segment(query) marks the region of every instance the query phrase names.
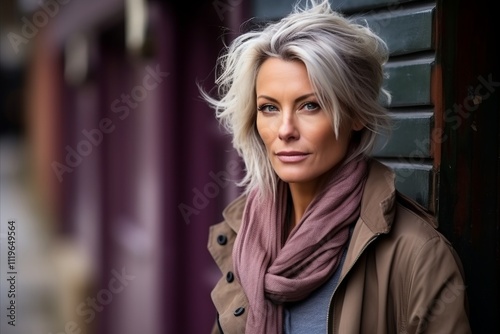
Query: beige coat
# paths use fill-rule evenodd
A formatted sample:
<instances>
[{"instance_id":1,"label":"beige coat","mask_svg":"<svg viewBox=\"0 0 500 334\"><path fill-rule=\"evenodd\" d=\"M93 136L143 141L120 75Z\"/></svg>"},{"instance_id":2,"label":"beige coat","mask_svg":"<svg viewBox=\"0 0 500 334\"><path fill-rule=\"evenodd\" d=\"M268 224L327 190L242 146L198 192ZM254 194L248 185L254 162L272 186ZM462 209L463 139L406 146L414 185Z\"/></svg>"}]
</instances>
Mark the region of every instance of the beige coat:
<instances>
[{"instance_id":1,"label":"beige coat","mask_svg":"<svg viewBox=\"0 0 500 334\"><path fill-rule=\"evenodd\" d=\"M328 316L328 333L354 334L361 333L380 334L403 333L427 333L452 334L471 333L468 317L467 299L463 271L460 260L451 245L436 229L437 224L433 216L427 213L417 204L396 191L394 185L394 173L379 161L371 160L369 174L362 199L360 216L354 228L338 286L332 296ZM245 202L245 197L239 197L223 211L224 221L211 227L208 248L223 275L211 293L224 334L244 333L248 302L239 283L233 276L232 251L235 238L241 223L241 217ZM216 322L212 333L219 333Z\"/></svg>"}]
</instances>

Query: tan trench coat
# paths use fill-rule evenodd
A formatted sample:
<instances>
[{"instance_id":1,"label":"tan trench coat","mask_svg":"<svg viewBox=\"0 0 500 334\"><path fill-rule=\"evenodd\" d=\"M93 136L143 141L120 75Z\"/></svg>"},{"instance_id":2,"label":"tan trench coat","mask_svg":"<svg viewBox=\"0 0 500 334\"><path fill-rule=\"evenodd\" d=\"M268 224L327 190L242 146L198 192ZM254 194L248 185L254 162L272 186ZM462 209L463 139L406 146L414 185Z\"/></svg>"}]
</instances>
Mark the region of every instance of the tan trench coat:
<instances>
[{"instance_id":1,"label":"tan trench coat","mask_svg":"<svg viewBox=\"0 0 500 334\"><path fill-rule=\"evenodd\" d=\"M362 200L360 217L355 225L338 285L331 298L330 307L327 311L328 333L355 334L361 333L380 334L405 333L429 333L452 334L471 333L468 317L468 310L465 281L461 262L451 245L436 229L437 225L434 217L413 201L405 197L394 189L394 172L378 161L372 160ZM239 197L223 211L224 222L211 226L208 245L209 250L222 273L222 277L212 291L211 296L219 317L219 322L224 334L244 333L248 302L237 279L233 276L232 248L241 223L241 217L245 202L245 197ZM211 333L219 333L217 320Z\"/></svg>"}]
</instances>

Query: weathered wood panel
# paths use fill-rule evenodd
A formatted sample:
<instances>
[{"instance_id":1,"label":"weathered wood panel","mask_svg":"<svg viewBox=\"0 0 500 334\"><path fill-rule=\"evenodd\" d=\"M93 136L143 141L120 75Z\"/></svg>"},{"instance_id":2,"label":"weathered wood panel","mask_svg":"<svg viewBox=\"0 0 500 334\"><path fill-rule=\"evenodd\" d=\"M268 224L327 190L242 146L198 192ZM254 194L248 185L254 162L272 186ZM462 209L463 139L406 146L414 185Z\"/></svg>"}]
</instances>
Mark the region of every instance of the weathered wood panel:
<instances>
[{"instance_id":1,"label":"weathered wood panel","mask_svg":"<svg viewBox=\"0 0 500 334\"><path fill-rule=\"evenodd\" d=\"M332 0L331 3L334 9L346 13L357 12L365 10L370 10L375 8L379 8L390 11L400 9L403 4L413 2L416 0L351 0L347 1L343 0ZM251 15L260 19L271 19L269 20L277 19L286 15L291 11L296 1L292 0L252 0Z\"/></svg>"},{"instance_id":2,"label":"weathered wood panel","mask_svg":"<svg viewBox=\"0 0 500 334\"><path fill-rule=\"evenodd\" d=\"M388 10L392 10L399 9L402 5L406 3L415 2L415 0L351 0L347 1L343 0L332 0L331 2L337 10L348 12L356 12L370 10L376 8L384 8Z\"/></svg>"},{"instance_id":3,"label":"weathered wood panel","mask_svg":"<svg viewBox=\"0 0 500 334\"><path fill-rule=\"evenodd\" d=\"M411 9L387 11L381 11L374 14L370 13L360 16L353 16L354 19L361 24L366 25L374 31L387 43L391 56L430 50L433 49L433 17L435 10L435 5L429 5L416 9Z\"/></svg>"},{"instance_id":4,"label":"weathered wood panel","mask_svg":"<svg viewBox=\"0 0 500 334\"><path fill-rule=\"evenodd\" d=\"M387 161L380 158L380 161L393 169L396 174L396 188L404 194L411 198L415 199L418 203L427 208L433 207L430 202L432 198L430 195L433 176L433 168L431 162L425 163L411 163L404 160L403 159L395 161Z\"/></svg>"},{"instance_id":5,"label":"weathered wood panel","mask_svg":"<svg viewBox=\"0 0 500 334\"><path fill-rule=\"evenodd\" d=\"M391 92L392 98L391 104L384 100L380 102L387 107L414 106L426 106L431 105L431 73L434 62L434 55L423 58L418 57L405 60L399 60L390 62L386 65L385 70L388 76L384 83L384 87Z\"/></svg>"},{"instance_id":6,"label":"weathered wood panel","mask_svg":"<svg viewBox=\"0 0 500 334\"><path fill-rule=\"evenodd\" d=\"M430 135L433 125L433 110L425 111L411 111L392 113L393 125L393 130L389 138L385 135L378 138L376 147L373 156L383 158L396 158L407 157L415 163L425 158L431 158L430 145Z\"/></svg>"}]
</instances>

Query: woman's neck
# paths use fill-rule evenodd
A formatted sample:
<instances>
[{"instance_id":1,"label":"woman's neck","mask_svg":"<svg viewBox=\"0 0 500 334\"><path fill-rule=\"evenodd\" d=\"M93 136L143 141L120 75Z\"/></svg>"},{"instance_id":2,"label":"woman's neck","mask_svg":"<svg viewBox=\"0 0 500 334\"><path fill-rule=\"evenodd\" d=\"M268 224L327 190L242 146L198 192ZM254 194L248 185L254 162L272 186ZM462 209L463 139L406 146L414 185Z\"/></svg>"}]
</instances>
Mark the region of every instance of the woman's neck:
<instances>
[{"instance_id":1,"label":"woman's neck","mask_svg":"<svg viewBox=\"0 0 500 334\"><path fill-rule=\"evenodd\" d=\"M290 231L299 224L306 210L320 189L322 184L317 183L313 184L293 183L289 183L289 187L291 199L290 226L289 232Z\"/></svg>"}]
</instances>

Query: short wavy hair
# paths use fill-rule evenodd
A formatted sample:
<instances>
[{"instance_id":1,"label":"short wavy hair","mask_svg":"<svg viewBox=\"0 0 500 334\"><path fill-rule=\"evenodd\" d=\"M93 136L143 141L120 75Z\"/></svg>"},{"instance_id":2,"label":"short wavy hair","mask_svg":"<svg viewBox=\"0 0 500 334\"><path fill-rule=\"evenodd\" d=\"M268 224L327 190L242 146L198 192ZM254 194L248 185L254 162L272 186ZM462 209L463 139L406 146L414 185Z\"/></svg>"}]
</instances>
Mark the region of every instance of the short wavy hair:
<instances>
[{"instance_id":1,"label":"short wavy hair","mask_svg":"<svg viewBox=\"0 0 500 334\"><path fill-rule=\"evenodd\" d=\"M382 87L384 76L383 67L388 60L389 54L387 46L383 40L367 27L333 10L327 0L318 2L311 1L301 8L297 2L291 13L278 21L266 23L236 37L223 51L217 61L216 84L218 97L212 97L200 88L202 96L215 111L216 117L232 137L232 144L245 163L245 175L238 185L245 187L245 193L256 187L264 194L275 194L277 178L256 127L257 108L255 91L257 74L263 62L267 59L273 57L288 61L301 61L306 67L311 84L322 108L329 114L334 132L338 135L340 125L345 119L357 120L363 124L364 128L351 138L357 138L356 147L349 154L345 161L370 154L374 146L377 134L389 129L390 119L386 110L380 102L382 95L390 102L390 94Z\"/></svg>"}]
</instances>

